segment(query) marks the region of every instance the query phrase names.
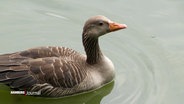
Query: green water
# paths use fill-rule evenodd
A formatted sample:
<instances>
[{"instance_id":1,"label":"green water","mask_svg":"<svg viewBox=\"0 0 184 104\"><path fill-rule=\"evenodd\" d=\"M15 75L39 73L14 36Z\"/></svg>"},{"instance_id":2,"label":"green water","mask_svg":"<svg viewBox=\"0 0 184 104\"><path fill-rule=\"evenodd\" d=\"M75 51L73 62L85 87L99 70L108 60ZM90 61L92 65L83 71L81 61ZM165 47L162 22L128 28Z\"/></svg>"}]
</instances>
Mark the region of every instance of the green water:
<instances>
[{"instance_id":1,"label":"green water","mask_svg":"<svg viewBox=\"0 0 184 104\"><path fill-rule=\"evenodd\" d=\"M69 97L59 98L45 98L33 96L16 95L11 95L10 92L11 90L7 87L2 85L0 90L1 96L0 101L4 103L3 104L33 104L99 104L104 96L105 96L110 93L113 87L114 83L115 82L112 82L108 84L101 89L86 93Z\"/></svg>"},{"instance_id":2,"label":"green water","mask_svg":"<svg viewBox=\"0 0 184 104\"><path fill-rule=\"evenodd\" d=\"M8 53L23 50L34 47L43 46L64 46L69 47L78 51L84 53L81 40L81 36L83 25L86 19L92 16L102 14L113 20L120 23L124 23L128 25L128 29L108 34L100 39L100 45L103 53L111 59L115 66L116 72L115 82L97 90L88 93L70 97L54 99L16 95L10 95L10 89L4 85L0 84L0 103L3 104L56 104L183 104L184 89L184 58L184 34L184 1L180 0L101 0L78 0L74 1L70 0L0 0L0 54Z\"/></svg>"}]
</instances>

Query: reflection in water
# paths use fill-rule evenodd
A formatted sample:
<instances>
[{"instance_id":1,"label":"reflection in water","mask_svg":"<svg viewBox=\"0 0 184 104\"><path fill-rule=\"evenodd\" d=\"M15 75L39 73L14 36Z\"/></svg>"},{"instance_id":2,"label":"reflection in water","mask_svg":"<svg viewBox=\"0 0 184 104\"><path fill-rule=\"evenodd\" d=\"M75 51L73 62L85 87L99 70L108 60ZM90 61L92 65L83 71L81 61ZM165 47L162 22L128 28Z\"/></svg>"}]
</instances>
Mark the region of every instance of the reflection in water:
<instances>
[{"instance_id":1,"label":"reflection in water","mask_svg":"<svg viewBox=\"0 0 184 104\"><path fill-rule=\"evenodd\" d=\"M0 85L0 92L1 96L0 99L1 103L6 104L12 104L10 103L17 104L32 104L30 103L39 104L100 104L101 100L110 93L113 88L114 84L114 80L103 87L94 91L88 92L86 93L73 96L66 97L62 98L45 98L28 96L20 95L10 95L10 91L9 91L8 87L4 86L5 85Z\"/></svg>"}]
</instances>

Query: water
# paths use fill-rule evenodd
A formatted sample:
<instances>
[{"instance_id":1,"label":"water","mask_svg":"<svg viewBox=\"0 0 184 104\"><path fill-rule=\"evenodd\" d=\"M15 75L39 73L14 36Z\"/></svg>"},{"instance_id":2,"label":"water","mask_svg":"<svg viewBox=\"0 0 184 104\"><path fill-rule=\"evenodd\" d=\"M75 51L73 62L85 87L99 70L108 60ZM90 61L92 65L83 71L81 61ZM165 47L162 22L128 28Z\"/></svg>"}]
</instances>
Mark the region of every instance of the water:
<instances>
[{"instance_id":1,"label":"water","mask_svg":"<svg viewBox=\"0 0 184 104\"><path fill-rule=\"evenodd\" d=\"M100 39L100 45L103 51L114 63L116 70L116 75L115 82L95 91L89 93L71 97L54 99L23 96L10 95L10 89L4 85L0 85L0 101L9 104L20 104L26 103L30 104L34 102L34 104L81 104L180 104L184 103L184 82L183 78L184 74L184 58L184 43L183 39L184 27L184 2L181 0L138 0L140 1L132 0L116 0L112 1L108 0L84 0L86 1L80 0L75 1L69 0L53 0L49 1L41 0L0 0L0 54L18 51L34 47L51 45L49 46L66 46L74 49L82 53L84 53L81 40L81 34L83 25L86 19L92 16L100 14L104 15L115 21L127 24L128 29L108 34Z\"/></svg>"}]
</instances>

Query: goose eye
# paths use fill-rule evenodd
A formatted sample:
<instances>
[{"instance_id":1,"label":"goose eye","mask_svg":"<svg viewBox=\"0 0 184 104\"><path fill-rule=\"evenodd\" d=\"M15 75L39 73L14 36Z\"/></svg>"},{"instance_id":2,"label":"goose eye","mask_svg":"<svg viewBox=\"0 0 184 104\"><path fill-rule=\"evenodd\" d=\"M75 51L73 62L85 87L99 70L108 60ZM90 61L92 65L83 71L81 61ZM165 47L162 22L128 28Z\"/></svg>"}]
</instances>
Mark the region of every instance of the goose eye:
<instances>
[{"instance_id":1,"label":"goose eye","mask_svg":"<svg viewBox=\"0 0 184 104\"><path fill-rule=\"evenodd\" d=\"M101 21L99 24L99 26L103 26L104 25Z\"/></svg>"}]
</instances>

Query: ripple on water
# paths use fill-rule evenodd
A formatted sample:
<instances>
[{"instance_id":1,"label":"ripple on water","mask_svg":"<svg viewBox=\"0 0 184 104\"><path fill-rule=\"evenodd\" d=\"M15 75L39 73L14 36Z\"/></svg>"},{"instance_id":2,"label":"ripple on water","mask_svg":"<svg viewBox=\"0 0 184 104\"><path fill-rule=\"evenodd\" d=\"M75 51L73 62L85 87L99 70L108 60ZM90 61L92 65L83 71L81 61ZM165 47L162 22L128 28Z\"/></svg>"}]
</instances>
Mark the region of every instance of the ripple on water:
<instances>
[{"instance_id":1,"label":"ripple on water","mask_svg":"<svg viewBox=\"0 0 184 104\"><path fill-rule=\"evenodd\" d=\"M134 36L134 39L130 41L126 40L119 40L123 38L116 39L116 41L113 41L113 45L109 47L111 47L115 46L117 50L107 54L113 54L113 55L112 59L115 65L116 71L116 75L115 86L111 94L101 101L105 104L110 104L114 103L119 104L159 104L160 101L158 100L163 94L165 83L162 83L166 76L167 76L162 69L163 69L167 66L165 62L161 64L165 59L162 51L163 51L155 42L151 37L149 39L147 36L143 35L139 35L139 37ZM133 38L131 36L126 39L131 38ZM110 37L108 43L110 40L111 42ZM121 42L121 44L118 43Z\"/></svg>"},{"instance_id":2,"label":"ripple on water","mask_svg":"<svg viewBox=\"0 0 184 104\"><path fill-rule=\"evenodd\" d=\"M111 94L110 94L101 101L104 104L159 104L163 97L165 93L164 93L167 83L166 79L168 66L164 56L162 48L155 43L158 43L153 40L157 38L153 35L150 37L144 34L148 33L140 33L140 30L145 31L141 28L147 28L145 27L140 27L134 24L132 20L137 18L129 18L129 28L127 32L118 32L113 33L113 36L107 36L107 39L102 39L105 41L101 44L103 52L112 60L115 65L116 70L116 74L115 85L113 90ZM88 14L95 14L101 10L103 14L113 14L116 12L109 13L109 11L101 8L101 4L99 3L99 9L96 7L98 4L94 3L96 6L86 9L82 6L81 2L77 1L81 5L73 5L73 1L63 1L59 3L55 1L47 2L41 0L36 1L21 1L21 3L17 2L3 1L5 3L1 3L2 8L1 12L6 11L3 16L1 16L2 20L1 41L1 53L5 52L10 51L20 50L20 48L29 47L28 43L30 43L30 46L46 45L50 42L49 45L56 44L60 45L60 41L61 39L62 44L69 42L65 40L67 36L73 40L76 40L77 35L73 35L78 29L73 28L71 32L74 33L70 33L70 26L78 25L82 23L84 19L78 19ZM80 11L84 11L87 13L82 16L77 14L82 12ZM62 28L69 30L62 33L60 29L64 29ZM57 42L57 36L62 38ZM59 35L54 35L55 39L51 34L57 34ZM61 35L59 34L70 34L72 35ZM123 20L120 16L118 20ZM17 37L12 40L12 36ZM113 15L112 15L109 17L117 17ZM5 44L9 45L8 47L3 45ZM85 10L91 11L92 12L86 12ZM44 102L43 98L40 102ZM68 29L63 27L68 26ZM71 23L71 16L73 21ZM11 24L18 24L15 26ZM130 27L132 25L134 29ZM52 41L45 41L47 40L52 40ZM31 98L29 100L33 101ZM59 103L61 101L56 101ZM124 35L120 35L123 33ZM125 35L127 33L129 35ZM111 3L108 4L111 5Z\"/></svg>"}]
</instances>

